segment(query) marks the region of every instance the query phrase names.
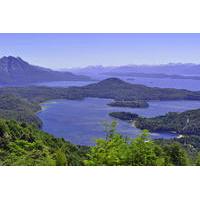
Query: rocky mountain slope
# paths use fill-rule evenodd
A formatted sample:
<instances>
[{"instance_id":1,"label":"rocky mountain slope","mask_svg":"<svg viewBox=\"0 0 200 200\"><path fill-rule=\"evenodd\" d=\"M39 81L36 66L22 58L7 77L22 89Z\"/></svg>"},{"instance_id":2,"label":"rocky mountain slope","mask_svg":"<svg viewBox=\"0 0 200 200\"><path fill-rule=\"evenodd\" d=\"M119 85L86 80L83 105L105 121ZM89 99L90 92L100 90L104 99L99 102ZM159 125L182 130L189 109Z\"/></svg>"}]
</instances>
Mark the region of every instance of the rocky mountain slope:
<instances>
[{"instance_id":1,"label":"rocky mountain slope","mask_svg":"<svg viewBox=\"0 0 200 200\"><path fill-rule=\"evenodd\" d=\"M55 81L63 81L90 80L90 78L86 76L78 75L76 75L70 72L63 72L55 71L50 69L37 66L30 64L27 62L18 57L15 57L10 56L6 57L2 57L0 60L0 84L27 84L40 82Z\"/></svg>"}]
</instances>

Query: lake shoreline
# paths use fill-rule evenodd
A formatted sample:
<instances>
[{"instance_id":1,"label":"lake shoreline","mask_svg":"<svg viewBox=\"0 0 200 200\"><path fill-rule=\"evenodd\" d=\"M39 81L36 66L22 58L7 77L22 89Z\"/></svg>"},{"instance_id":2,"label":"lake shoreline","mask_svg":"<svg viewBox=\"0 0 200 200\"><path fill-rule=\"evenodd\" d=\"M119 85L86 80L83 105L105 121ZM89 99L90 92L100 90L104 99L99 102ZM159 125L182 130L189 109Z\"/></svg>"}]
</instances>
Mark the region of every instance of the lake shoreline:
<instances>
[{"instance_id":1,"label":"lake shoreline","mask_svg":"<svg viewBox=\"0 0 200 200\"><path fill-rule=\"evenodd\" d=\"M62 137L66 140L79 145L89 146L95 142L90 142L90 138L101 138L105 136L105 133L103 133L103 129L100 122L104 120L113 121L108 115L110 109L110 111L113 109L120 110L123 108L115 108L107 106L107 102L111 99L95 98L85 98L82 100L74 100L58 99L50 100L40 103L48 109L41 110L38 117L43 121L42 131L43 130L57 137ZM177 106L179 110L187 109L187 106L190 107L190 101L183 101L185 100L178 101L159 101L150 101L150 113L154 110L163 111L167 109L170 110L170 109L174 110L174 102L176 102ZM119 127L118 131L123 130L122 135L134 137L142 130L138 130L136 135L134 128L131 123L121 122L118 119ZM163 133L152 133L152 135L155 139L160 138L166 139L178 136L174 133L170 132L166 134L165 132ZM192 101L195 103L194 107L200 107L200 102L196 101ZM144 109L140 109L139 111L148 113L148 108ZM157 108L160 104L161 108L157 110ZM131 109L133 112L133 109L129 108L124 109ZM155 115L155 112L151 113ZM86 115L88 117L85 119ZM163 105L166 104L166 107ZM66 115L63 113L67 113ZM55 126L54 128L53 123Z\"/></svg>"}]
</instances>

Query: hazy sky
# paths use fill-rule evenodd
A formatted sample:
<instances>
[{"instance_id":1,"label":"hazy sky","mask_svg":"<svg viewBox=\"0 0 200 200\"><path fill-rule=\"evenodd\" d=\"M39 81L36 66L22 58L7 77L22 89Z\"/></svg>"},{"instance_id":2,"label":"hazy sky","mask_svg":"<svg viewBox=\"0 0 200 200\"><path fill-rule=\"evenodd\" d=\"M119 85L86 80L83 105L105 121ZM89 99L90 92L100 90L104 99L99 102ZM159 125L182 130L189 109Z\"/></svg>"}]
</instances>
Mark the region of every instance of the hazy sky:
<instances>
[{"instance_id":1,"label":"hazy sky","mask_svg":"<svg viewBox=\"0 0 200 200\"><path fill-rule=\"evenodd\" d=\"M200 63L200 34L0 34L0 56L18 56L27 61L34 64L46 67L56 68L75 67L83 67L89 65L114 65L137 64L157 64L173 62L189 62Z\"/></svg>"}]
</instances>

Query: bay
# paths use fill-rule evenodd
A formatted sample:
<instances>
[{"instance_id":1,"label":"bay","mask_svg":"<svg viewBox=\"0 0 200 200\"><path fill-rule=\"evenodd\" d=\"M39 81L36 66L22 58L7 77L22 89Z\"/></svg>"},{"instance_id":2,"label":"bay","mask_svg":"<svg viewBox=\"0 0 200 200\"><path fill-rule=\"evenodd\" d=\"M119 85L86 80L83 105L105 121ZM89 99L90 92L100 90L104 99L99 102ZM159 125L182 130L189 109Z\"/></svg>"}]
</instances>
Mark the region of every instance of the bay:
<instances>
[{"instance_id":1,"label":"bay","mask_svg":"<svg viewBox=\"0 0 200 200\"><path fill-rule=\"evenodd\" d=\"M42 104L43 110L37 114L43 123L43 130L56 136L57 137L61 137L75 144L84 145L94 145L97 138L105 138L104 125L103 127L104 122L110 122L114 119L109 116L109 112L123 111L136 113L142 116L150 117L162 115L166 114L168 112L182 112L186 110L195 109L200 108L200 101L185 101L187 100L179 101L149 101L149 108L129 108L111 107L106 104L112 100L108 99L91 98L87 98L83 100L54 100L46 102ZM118 124L117 130L123 135L128 136L133 138L137 136L140 132L140 130L134 127L130 123L124 122L126 121L117 120ZM152 138L163 138L168 139L176 136L174 133L152 133Z\"/></svg>"}]
</instances>

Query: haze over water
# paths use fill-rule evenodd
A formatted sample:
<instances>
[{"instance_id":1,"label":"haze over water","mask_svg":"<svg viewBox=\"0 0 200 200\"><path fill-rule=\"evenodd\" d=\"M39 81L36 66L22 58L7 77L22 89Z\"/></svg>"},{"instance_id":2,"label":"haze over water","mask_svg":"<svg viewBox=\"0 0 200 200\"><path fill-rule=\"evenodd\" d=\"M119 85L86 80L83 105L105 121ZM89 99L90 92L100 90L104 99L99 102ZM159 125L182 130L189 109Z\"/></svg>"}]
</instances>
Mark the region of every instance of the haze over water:
<instances>
[{"instance_id":1,"label":"haze over water","mask_svg":"<svg viewBox=\"0 0 200 200\"><path fill-rule=\"evenodd\" d=\"M121 79L127 82L129 82L133 84L140 84L145 85L151 87L169 88L184 89L194 91L200 91L200 80L182 79L161 78L150 78L136 77L132 78L128 77L118 77ZM100 76L95 78L97 80L95 81L61 81L49 82L39 83L36 85L40 86L59 87L79 86L82 86L97 82L106 78L109 78L109 76Z\"/></svg>"}]
</instances>

